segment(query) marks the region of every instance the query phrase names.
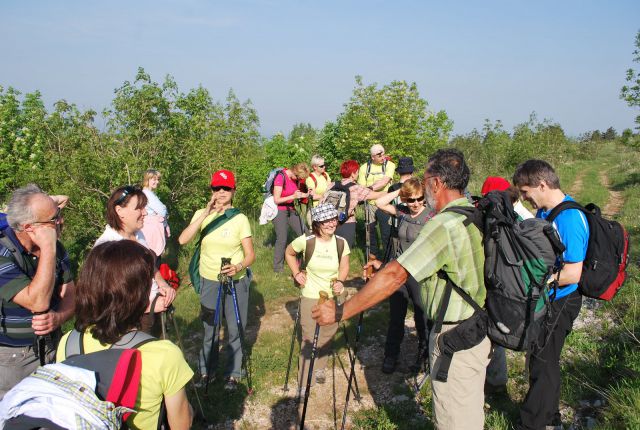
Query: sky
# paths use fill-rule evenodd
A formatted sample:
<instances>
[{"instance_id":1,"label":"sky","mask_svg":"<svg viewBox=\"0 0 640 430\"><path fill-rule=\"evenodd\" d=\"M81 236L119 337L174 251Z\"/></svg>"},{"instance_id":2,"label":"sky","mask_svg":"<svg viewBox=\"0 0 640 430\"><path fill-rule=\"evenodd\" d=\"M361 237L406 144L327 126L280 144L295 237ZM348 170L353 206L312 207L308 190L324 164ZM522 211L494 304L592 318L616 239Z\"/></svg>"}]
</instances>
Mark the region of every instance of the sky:
<instances>
[{"instance_id":1,"label":"sky","mask_svg":"<svg viewBox=\"0 0 640 430\"><path fill-rule=\"evenodd\" d=\"M357 74L367 84L385 85L396 79L415 83L432 111L445 110L454 123L454 135L481 129L486 119L501 120L507 130L529 119L530 114L559 123L570 136L613 126L618 132L633 127L637 113L618 98L628 68L640 69L640 64L633 64L634 37L640 28L640 0L447 1L397 1L164 0L54 1L0 0L0 86L15 88L24 93L39 90L49 108L61 98L83 109L103 110L111 104L114 89L133 79L140 66L158 83L171 74L183 93L202 84L216 100L223 100L231 88L242 101L250 99L259 116L261 133L267 137L279 132L288 133L295 123L309 123L318 128L338 117L351 96Z\"/></svg>"}]
</instances>

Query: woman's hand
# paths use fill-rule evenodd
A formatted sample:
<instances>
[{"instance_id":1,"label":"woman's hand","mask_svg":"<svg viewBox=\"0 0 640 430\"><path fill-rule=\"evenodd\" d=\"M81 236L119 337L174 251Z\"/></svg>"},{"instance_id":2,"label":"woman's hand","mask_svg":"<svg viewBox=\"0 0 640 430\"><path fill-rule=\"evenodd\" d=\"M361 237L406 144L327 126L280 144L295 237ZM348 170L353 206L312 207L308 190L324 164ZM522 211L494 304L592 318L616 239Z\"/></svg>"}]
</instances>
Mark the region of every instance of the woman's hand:
<instances>
[{"instance_id":1,"label":"woman's hand","mask_svg":"<svg viewBox=\"0 0 640 430\"><path fill-rule=\"evenodd\" d=\"M336 280L332 282L332 288L334 296L340 295L344 292L345 288L343 281L339 280Z\"/></svg>"},{"instance_id":2,"label":"woman's hand","mask_svg":"<svg viewBox=\"0 0 640 430\"><path fill-rule=\"evenodd\" d=\"M298 190L296 190L293 195L293 198L296 199L302 199L308 197L309 193L304 193Z\"/></svg>"},{"instance_id":3,"label":"woman's hand","mask_svg":"<svg viewBox=\"0 0 640 430\"><path fill-rule=\"evenodd\" d=\"M303 271L299 271L294 275L294 279L299 285L302 290L306 284L306 279L307 281L306 273Z\"/></svg>"},{"instance_id":4,"label":"woman's hand","mask_svg":"<svg viewBox=\"0 0 640 430\"><path fill-rule=\"evenodd\" d=\"M215 211L216 201L216 199L215 194L212 194L212 196L210 200L205 209L207 216L211 214L211 213Z\"/></svg>"},{"instance_id":5,"label":"woman's hand","mask_svg":"<svg viewBox=\"0 0 640 430\"><path fill-rule=\"evenodd\" d=\"M221 268L221 273L224 275L231 276L231 277L235 275L240 272L243 268L243 266L239 263L237 264L232 264L226 265Z\"/></svg>"}]
</instances>

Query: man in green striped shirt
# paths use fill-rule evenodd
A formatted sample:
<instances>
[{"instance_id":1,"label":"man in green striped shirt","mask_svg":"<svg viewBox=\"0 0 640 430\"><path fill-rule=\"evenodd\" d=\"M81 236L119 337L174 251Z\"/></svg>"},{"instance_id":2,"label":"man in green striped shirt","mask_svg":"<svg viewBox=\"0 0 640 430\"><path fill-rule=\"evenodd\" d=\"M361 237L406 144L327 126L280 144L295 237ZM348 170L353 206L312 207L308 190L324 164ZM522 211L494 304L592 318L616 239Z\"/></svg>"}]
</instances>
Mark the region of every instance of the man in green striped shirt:
<instances>
[{"instance_id":1,"label":"man in green striped shirt","mask_svg":"<svg viewBox=\"0 0 640 430\"><path fill-rule=\"evenodd\" d=\"M473 224L467 223L464 215L444 210L453 206L472 206L462 194L468 183L470 174L462 153L454 149L444 149L436 152L429 160L424 177L425 201L439 213L425 224L418 238L407 251L376 274L359 293L337 308L332 300L314 308L312 316L321 324L328 324L351 317L379 303L404 284L409 273L421 284L421 298L427 318L433 322L438 317L446 282L437 272L443 272L479 305L483 307L486 294L484 283L484 256L481 234ZM440 352L437 346L437 337L457 327L459 323L471 317L474 312L473 307L468 304L454 291L451 295L444 317L444 323L440 334L431 333L429 341L435 425L439 429L482 429L484 424L484 381L491 347L486 335L476 347L454 352L446 383L435 380L440 364Z\"/></svg>"}]
</instances>

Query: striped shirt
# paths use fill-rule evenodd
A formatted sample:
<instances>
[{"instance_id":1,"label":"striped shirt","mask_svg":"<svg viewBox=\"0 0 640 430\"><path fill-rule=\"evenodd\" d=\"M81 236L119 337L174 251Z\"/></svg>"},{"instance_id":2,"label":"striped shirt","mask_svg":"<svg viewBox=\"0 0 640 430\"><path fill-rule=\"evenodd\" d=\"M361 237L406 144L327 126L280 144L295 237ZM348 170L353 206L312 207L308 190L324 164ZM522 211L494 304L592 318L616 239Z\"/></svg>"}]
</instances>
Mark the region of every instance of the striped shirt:
<instances>
[{"instance_id":1,"label":"striped shirt","mask_svg":"<svg viewBox=\"0 0 640 430\"><path fill-rule=\"evenodd\" d=\"M481 233L474 225L464 226L466 218L463 214L441 211L425 224L415 242L397 260L421 285L421 299L428 319L433 320L437 318L446 284L446 280L438 278L438 271L442 270L448 274L452 281L470 295L477 304L484 307L486 292L484 284L484 253ZM473 308L468 304L454 290L451 294L450 302L444 317L444 322L454 322L468 319L474 312ZM449 202L443 209L454 206L472 206L465 197Z\"/></svg>"}]
</instances>

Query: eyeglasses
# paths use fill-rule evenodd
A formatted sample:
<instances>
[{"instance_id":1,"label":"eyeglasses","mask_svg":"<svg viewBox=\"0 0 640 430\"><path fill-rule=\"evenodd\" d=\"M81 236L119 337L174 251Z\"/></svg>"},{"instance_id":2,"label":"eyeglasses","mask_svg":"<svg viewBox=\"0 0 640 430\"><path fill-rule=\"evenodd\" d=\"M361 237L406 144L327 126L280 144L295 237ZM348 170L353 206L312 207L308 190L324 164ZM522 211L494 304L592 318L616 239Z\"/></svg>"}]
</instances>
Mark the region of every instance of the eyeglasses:
<instances>
[{"instance_id":1,"label":"eyeglasses","mask_svg":"<svg viewBox=\"0 0 640 430\"><path fill-rule=\"evenodd\" d=\"M50 220L44 221L37 221L30 224L36 225L39 224L51 224L55 225L60 223L62 218L61 211L61 209L62 208L58 207L55 214Z\"/></svg>"},{"instance_id":2,"label":"eyeglasses","mask_svg":"<svg viewBox=\"0 0 640 430\"><path fill-rule=\"evenodd\" d=\"M212 191L217 192L221 190L223 190L229 192L233 190L233 188L232 187L224 186L211 186Z\"/></svg>"},{"instance_id":3,"label":"eyeglasses","mask_svg":"<svg viewBox=\"0 0 640 430\"><path fill-rule=\"evenodd\" d=\"M424 200L424 195L416 198L406 198L402 199L407 203L410 203L421 202Z\"/></svg>"},{"instance_id":4,"label":"eyeglasses","mask_svg":"<svg viewBox=\"0 0 640 430\"><path fill-rule=\"evenodd\" d=\"M130 185L126 185L128 186L125 186L120 197L114 202L114 205L119 205L125 200L127 196L136 192L137 191L141 190L139 186Z\"/></svg>"}]
</instances>

